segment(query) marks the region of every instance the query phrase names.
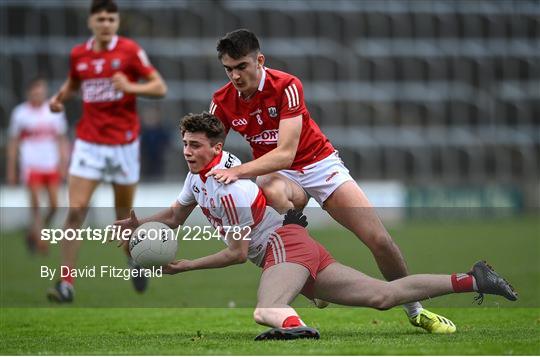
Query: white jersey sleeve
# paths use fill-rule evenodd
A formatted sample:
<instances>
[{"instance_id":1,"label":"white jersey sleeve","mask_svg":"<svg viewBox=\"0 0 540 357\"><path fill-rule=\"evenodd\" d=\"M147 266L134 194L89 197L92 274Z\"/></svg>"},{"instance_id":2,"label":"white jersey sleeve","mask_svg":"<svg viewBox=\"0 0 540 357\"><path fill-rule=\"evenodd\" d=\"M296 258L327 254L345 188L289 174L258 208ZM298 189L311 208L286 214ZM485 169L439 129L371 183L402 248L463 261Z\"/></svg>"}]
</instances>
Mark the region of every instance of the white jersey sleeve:
<instances>
[{"instance_id":1,"label":"white jersey sleeve","mask_svg":"<svg viewBox=\"0 0 540 357\"><path fill-rule=\"evenodd\" d=\"M178 194L177 200L181 205L186 206L190 205L196 202L196 199L193 193L192 182L191 184L193 175L189 172L185 180L183 188L179 195Z\"/></svg>"}]
</instances>

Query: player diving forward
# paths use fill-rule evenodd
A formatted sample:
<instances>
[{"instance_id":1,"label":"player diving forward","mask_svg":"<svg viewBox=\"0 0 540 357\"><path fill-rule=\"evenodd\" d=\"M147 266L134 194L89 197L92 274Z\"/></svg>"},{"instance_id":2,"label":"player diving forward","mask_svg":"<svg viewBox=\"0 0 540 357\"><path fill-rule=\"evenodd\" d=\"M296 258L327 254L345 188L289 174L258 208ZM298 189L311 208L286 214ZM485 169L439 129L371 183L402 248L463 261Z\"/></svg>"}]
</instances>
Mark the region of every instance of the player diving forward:
<instances>
[{"instance_id":1,"label":"player diving forward","mask_svg":"<svg viewBox=\"0 0 540 357\"><path fill-rule=\"evenodd\" d=\"M241 164L235 156L222 150L226 134L223 124L214 115L204 113L185 115L180 126L184 148L184 155L190 171L180 194L171 207L145 219L138 219L132 210L130 218L114 222L124 229L136 229L140 224L151 221L159 221L173 228L183 224L197 203L212 225L216 228L231 226L239 228L235 237L231 230L223 237L227 247L218 253L193 260L178 260L163 268L165 273L174 274L191 270L217 268L243 263L248 259L263 269L258 292L257 306L254 312L254 318L257 323L273 328L257 336L256 340L275 339L320 338L317 329L307 327L290 304L300 293L311 299L316 298L341 305L370 307L383 310L402 304L452 293L473 292L501 295L510 300L517 300L517 295L511 286L484 262L477 262L469 273L446 275L433 275L429 274L413 275L389 282L378 280L337 262L322 245L311 238L305 228L307 224L306 217L301 213L291 210L283 217L266 204L266 200L260 188L250 180L242 179L228 185L222 184L212 177L205 176L211 169L233 167Z\"/></svg>"}]
</instances>

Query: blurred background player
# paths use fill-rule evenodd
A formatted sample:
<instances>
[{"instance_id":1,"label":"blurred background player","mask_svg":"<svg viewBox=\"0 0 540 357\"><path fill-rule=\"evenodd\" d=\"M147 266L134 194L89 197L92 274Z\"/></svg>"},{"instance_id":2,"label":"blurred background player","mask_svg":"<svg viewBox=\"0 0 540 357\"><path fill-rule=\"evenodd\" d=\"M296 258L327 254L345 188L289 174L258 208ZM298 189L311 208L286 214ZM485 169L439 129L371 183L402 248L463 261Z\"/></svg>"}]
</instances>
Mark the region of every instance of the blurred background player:
<instances>
[{"instance_id":1,"label":"blurred background player","mask_svg":"<svg viewBox=\"0 0 540 357\"><path fill-rule=\"evenodd\" d=\"M141 168L143 177L152 180L156 180L160 178L164 175L165 163L165 155L169 147L171 129L164 125L161 119L161 112L155 107L148 107L142 111L141 116Z\"/></svg>"},{"instance_id":2,"label":"blurred background player","mask_svg":"<svg viewBox=\"0 0 540 357\"><path fill-rule=\"evenodd\" d=\"M311 196L338 222L356 235L371 251L384 277L390 281L407 276L408 272L402 253L383 225L365 194L352 177L332 145L313 120L305 105L303 87L299 79L287 73L264 67L265 57L261 52L258 38L250 30L240 29L229 33L219 40L217 45L218 57L225 69L230 82L214 93L209 112L221 119L227 130L232 129L239 132L249 142L255 160L230 169L220 169L209 172L220 182L229 183L241 178L257 178L257 183L263 190L271 206L282 213L292 208L303 209ZM423 308L420 303L411 303L404 306L411 323L433 333L451 333L455 331L455 324Z\"/></svg>"},{"instance_id":3,"label":"blurred background player","mask_svg":"<svg viewBox=\"0 0 540 357\"><path fill-rule=\"evenodd\" d=\"M139 136L140 125L136 110L136 96L141 95L155 97L163 97L167 90L166 85L158 72L150 63L144 50L131 40L117 35L120 22L117 4L111 0L94 0L91 5L88 26L94 35L88 41L74 47L71 52L69 76L57 94L52 97L50 105L52 111L59 112L64 110L64 102L70 98L80 89L83 103L83 114L77 126L75 143L69 170L69 209L64 228L79 228L83 223L92 194L101 181L109 181L113 184L116 213L117 218L127 217L132 206L136 185L139 179L140 166L139 159ZM48 293L49 300L60 302L71 302L73 298L73 277L68 276L57 283ZM73 268L76 264L80 241L65 241L61 243L61 264ZM139 278L132 280L136 290L140 292L145 290L147 283L146 278ZM129 261L132 267L139 269Z\"/></svg>"},{"instance_id":4,"label":"blurred background player","mask_svg":"<svg viewBox=\"0 0 540 357\"><path fill-rule=\"evenodd\" d=\"M15 107L12 113L9 130L9 140L7 148L7 182L12 186L19 182L18 178L27 186L29 194L31 212L30 227L25 239L30 252L47 253L48 244L40 239L40 231L43 226L49 226L58 206L58 188L66 172L69 152L68 141L66 136L67 126L66 119L63 113L52 113L49 107L47 81L42 78L35 78L29 83L26 93L27 100ZM40 210L40 193L43 188L47 191L49 201L47 213L43 219ZM17 155L19 159L19 167L17 171Z\"/></svg>"},{"instance_id":5,"label":"blurred background player","mask_svg":"<svg viewBox=\"0 0 540 357\"><path fill-rule=\"evenodd\" d=\"M152 221L159 221L174 229L183 224L197 203L213 227L218 230L227 247L219 252L193 260L178 260L164 267L164 272L172 274L193 270L217 268L244 263L249 260L263 269L257 296L257 306L254 312L255 322L273 328L257 336L255 340L280 339L319 338L319 333L316 329L306 326L298 314L290 305L299 294L343 305L371 307L386 310L403 303L454 293L478 291L481 297L486 293L501 295L512 301L517 300L517 295L511 286L484 262L477 262L470 273L447 275L413 275L389 282L374 279L356 270L336 262L325 248L310 237L306 229L307 221L303 214L290 209L283 219L276 211L266 205L266 201L261 189L250 180L240 179L229 185L223 185L213 177L206 177L206 173L215 168L236 167L241 163L235 156L222 150L226 135L224 125L214 116L207 113L185 115L180 125L184 148L184 156L190 170L178 199L170 207L150 217L139 220L133 211L129 218L113 223L125 229L135 230L140 224ZM225 227L238 228L225 231Z\"/></svg>"}]
</instances>

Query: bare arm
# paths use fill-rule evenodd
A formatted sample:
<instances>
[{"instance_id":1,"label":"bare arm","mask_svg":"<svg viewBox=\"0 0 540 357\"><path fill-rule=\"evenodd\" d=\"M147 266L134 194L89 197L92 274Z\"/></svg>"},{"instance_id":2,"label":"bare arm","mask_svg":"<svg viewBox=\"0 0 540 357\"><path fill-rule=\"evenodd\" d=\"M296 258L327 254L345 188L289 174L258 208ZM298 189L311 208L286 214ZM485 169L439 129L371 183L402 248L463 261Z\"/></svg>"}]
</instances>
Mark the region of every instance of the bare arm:
<instances>
[{"instance_id":1,"label":"bare arm","mask_svg":"<svg viewBox=\"0 0 540 357\"><path fill-rule=\"evenodd\" d=\"M219 181L227 184L235 181L240 178L251 178L267 174L284 169L289 169L295 159L302 128L302 116L300 115L295 117L280 121L278 142L276 148L262 156L254 160L227 170L213 170L206 175L208 176L213 175Z\"/></svg>"},{"instance_id":2,"label":"bare arm","mask_svg":"<svg viewBox=\"0 0 540 357\"><path fill-rule=\"evenodd\" d=\"M6 173L7 177L7 183L14 186L17 182L17 157L19 144L20 140L16 137L10 137L7 147L7 168Z\"/></svg>"},{"instance_id":3,"label":"bare arm","mask_svg":"<svg viewBox=\"0 0 540 357\"><path fill-rule=\"evenodd\" d=\"M113 86L118 90L131 94L138 95L153 97L164 97L167 91L167 87L164 81L158 71L154 71L147 77L145 82L141 83L135 82L131 82L124 73L120 72L115 73L112 79Z\"/></svg>"},{"instance_id":4,"label":"bare arm","mask_svg":"<svg viewBox=\"0 0 540 357\"><path fill-rule=\"evenodd\" d=\"M229 242L228 247L214 254L192 260L181 260L173 262L163 268L163 272L167 274L174 274L191 270L196 270L226 267L232 265L245 263L247 261L248 251L250 241L247 236L250 231L251 231L248 226L241 230L241 238L233 239L231 234L226 235Z\"/></svg>"},{"instance_id":5,"label":"bare arm","mask_svg":"<svg viewBox=\"0 0 540 357\"><path fill-rule=\"evenodd\" d=\"M70 77L68 77L60 89L50 100L49 104L51 111L56 113L64 111L64 102L71 98L80 88L80 81L77 80Z\"/></svg>"}]
</instances>

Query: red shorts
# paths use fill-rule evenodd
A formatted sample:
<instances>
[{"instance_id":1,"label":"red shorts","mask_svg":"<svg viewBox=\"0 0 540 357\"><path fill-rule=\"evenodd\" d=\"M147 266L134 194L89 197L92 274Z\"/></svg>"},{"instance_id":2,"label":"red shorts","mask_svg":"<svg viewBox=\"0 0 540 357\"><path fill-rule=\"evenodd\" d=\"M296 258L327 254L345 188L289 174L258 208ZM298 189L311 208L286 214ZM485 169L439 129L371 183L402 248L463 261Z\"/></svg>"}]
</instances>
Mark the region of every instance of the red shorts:
<instances>
[{"instance_id":1,"label":"red shorts","mask_svg":"<svg viewBox=\"0 0 540 357\"><path fill-rule=\"evenodd\" d=\"M61 182L60 174L58 170L50 171L45 171L29 170L26 174L25 184L30 187L43 186L48 186L57 185Z\"/></svg>"},{"instance_id":2,"label":"red shorts","mask_svg":"<svg viewBox=\"0 0 540 357\"><path fill-rule=\"evenodd\" d=\"M319 243L309 236L308 231L304 228L295 224L289 224L278 229L270 237L262 266L263 271L274 265L285 262L294 263L301 265L307 268L310 274L310 278L304 287L302 293L309 297L312 290L312 285L317 276L317 274L336 261L326 249Z\"/></svg>"}]
</instances>

